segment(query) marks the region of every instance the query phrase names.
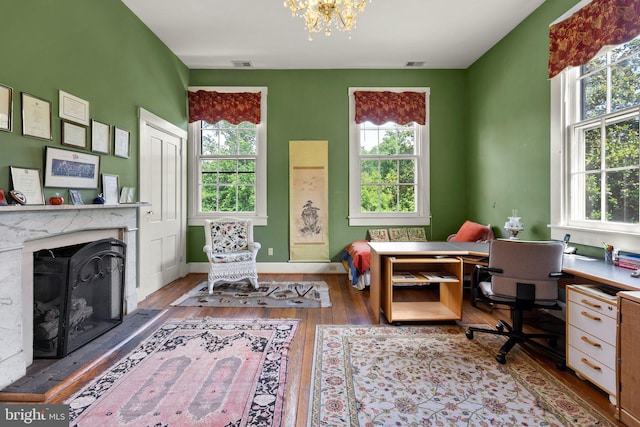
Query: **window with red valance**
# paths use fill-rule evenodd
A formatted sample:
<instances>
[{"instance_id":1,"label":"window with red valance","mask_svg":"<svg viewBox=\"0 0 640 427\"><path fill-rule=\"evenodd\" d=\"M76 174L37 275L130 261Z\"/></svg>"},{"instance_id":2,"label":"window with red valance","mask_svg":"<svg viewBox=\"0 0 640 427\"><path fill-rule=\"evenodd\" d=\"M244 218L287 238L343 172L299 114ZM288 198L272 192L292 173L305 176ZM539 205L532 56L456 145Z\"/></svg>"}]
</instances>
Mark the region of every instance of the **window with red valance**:
<instances>
[{"instance_id":1,"label":"window with red valance","mask_svg":"<svg viewBox=\"0 0 640 427\"><path fill-rule=\"evenodd\" d=\"M621 44L631 40L640 34L640 2L636 0L593 0L567 19L550 26L549 78L553 77L569 66L580 66L585 64L594 57L604 46Z\"/></svg>"},{"instance_id":2,"label":"window with red valance","mask_svg":"<svg viewBox=\"0 0 640 427\"><path fill-rule=\"evenodd\" d=\"M198 90L197 92L188 92L189 112L189 122L192 123L199 120L203 120L209 123L217 123L220 119L236 125L245 121L255 124L259 124L261 117L261 92L234 92L230 93L213 91Z\"/></svg>"},{"instance_id":3,"label":"window with red valance","mask_svg":"<svg viewBox=\"0 0 640 427\"><path fill-rule=\"evenodd\" d=\"M356 123L370 122L379 125L389 122L393 122L402 125L415 122L421 125L426 125L426 100L424 92L403 92L381 91L354 91L355 103L355 119Z\"/></svg>"}]
</instances>

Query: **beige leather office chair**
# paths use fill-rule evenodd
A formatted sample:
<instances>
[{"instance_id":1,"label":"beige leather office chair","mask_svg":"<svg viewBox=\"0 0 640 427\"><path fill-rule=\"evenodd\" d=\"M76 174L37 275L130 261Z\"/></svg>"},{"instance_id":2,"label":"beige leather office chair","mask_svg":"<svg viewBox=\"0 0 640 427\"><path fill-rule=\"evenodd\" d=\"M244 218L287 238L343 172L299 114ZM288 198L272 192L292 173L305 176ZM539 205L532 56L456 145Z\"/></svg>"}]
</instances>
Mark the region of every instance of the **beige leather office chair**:
<instances>
[{"instance_id":1,"label":"beige leather office chair","mask_svg":"<svg viewBox=\"0 0 640 427\"><path fill-rule=\"evenodd\" d=\"M558 337L552 334L540 333L531 334L523 332L523 313L527 310L542 308L557 310L561 309L557 302L558 294L558 280L562 277L563 242L545 241L493 240L490 245L489 266L477 266L472 279L472 297L477 302L488 302L496 307L507 306L511 312L511 325L501 320L493 330L475 327L468 327L466 337L473 340L474 332L487 333L509 337L507 341L500 349L496 359L499 363L506 364L506 355L517 343L530 343L554 355L559 359L558 368L564 368L564 356L547 346L532 339L537 338L546 339L552 348L556 346Z\"/></svg>"},{"instance_id":2,"label":"beige leather office chair","mask_svg":"<svg viewBox=\"0 0 640 427\"><path fill-rule=\"evenodd\" d=\"M205 221L205 245L202 250L207 254L210 264L210 270L208 276L208 288L211 295L215 283L227 281L233 282L248 279L257 290L258 286L258 276L256 262L256 256L262 244L253 241L253 234L252 221L248 219L241 219L229 217Z\"/></svg>"}]
</instances>

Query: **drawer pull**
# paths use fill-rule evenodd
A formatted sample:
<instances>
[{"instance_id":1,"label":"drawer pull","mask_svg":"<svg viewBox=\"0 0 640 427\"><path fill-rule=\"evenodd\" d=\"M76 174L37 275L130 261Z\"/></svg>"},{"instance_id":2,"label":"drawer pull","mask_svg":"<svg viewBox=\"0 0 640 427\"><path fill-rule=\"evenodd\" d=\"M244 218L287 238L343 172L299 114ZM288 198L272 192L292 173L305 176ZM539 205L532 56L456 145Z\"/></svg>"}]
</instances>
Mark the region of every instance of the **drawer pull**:
<instances>
[{"instance_id":1,"label":"drawer pull","mask_svg":"<svg viewBox=\"0 0 640 427\"><path fill-rule=\"evenodd\" d=\"M594 347L600 348L601 346L601 344L591 341L590 339L584 336L582 336L581 339L583 341Z\"/></svg>"},{"instance_id":2,"label":"drawer pull","mask_svg":"<svg viewBox=\"0 0 640 427\"><path fill-rule=\"evenodd\" d=\"M597 309L601 309L603 307L599 304L595 304L590 301L586 299L582 299L581 302L586 305Z\"/></svg>"},{"instance_id":3,"label":"drawer pull","mask_svg":"<svg viewBox=\"0 0 640 427\"><path fill-rule=\"evenodd\" d=\"M581 361L585 364L591 368L595 370L600 371L602 370L602 368L593 364L590 362L585 358L581 358Z\"/></svg>"},{"instance_id":4,"label":"drawer pull","mask_svg":"<svg viewBox=\"0 0 640 427\"><path fill-rule=\"evenodd\" d=\"M586 317L595 321L600 321L603 320L599 317L594 316L588 313L589 312L582 311L581 314Z\"/></svg>"}]
</instances>

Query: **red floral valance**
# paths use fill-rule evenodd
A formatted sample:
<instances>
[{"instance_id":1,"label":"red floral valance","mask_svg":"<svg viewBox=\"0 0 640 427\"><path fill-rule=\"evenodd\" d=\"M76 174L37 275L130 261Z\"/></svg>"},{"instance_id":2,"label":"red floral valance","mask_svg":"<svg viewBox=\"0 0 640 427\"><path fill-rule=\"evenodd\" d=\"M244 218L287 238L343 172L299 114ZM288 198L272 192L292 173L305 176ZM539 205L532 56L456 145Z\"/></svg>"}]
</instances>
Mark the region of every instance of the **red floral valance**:
<instances>
[{"instance_id":1,"label":"red floral valance","mask_svg":"<svg viewBox=\"0 0 640 427\"><path fill-rule=\"evenodd\" d=\"M368 121L378 125L388 122L392 122L403 125L411 122L415 122L422 125L426 125L426 100L424 92L406 92L376 91L354 91L355 105L355 119L356 123L362 123Z\"/></svg>"},{"instance_id":2,"label":"red floral valance","mask_svg":"<svg viewBox=\"0 0 640 427\"><path fill-rule=\"evenodd\" d=\"M260 124L261 114L261 93L246 92L228 93L200 90L198 92L188 92L189 112L189 122L193 122L199 120L204 120L209 123L215 123L221 120L225 120L232 124L238 124L244 121L256 124Z\"/></svg>"},{"instance_id":3,"label":"red floral valance","mask_svg":"<svg viewBox=\"0 0 640 427\"><path fill-rule=\"evenodd\" d=\"M621 44L631 40L640 34L640 0L594 0L567 19L550 27L549 77L551 78L558 74L567 67L584 65L596 55L604 46Z\"/></svg>"}]
</instances>

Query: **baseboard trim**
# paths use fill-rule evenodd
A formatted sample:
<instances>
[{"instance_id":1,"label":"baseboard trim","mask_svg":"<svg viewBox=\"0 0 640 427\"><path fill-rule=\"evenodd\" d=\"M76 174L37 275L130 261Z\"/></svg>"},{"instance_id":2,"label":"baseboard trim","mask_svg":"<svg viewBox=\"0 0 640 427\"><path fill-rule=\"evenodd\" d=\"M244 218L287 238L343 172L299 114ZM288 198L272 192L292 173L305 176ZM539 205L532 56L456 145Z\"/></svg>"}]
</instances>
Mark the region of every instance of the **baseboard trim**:
<instances>
[{"instance_id":1,"label":"baseboard trim","mask_svg":"<svg viewBox=\"0 0 640 427\"><path fill-rule=\"evenodd\" d=\"M304 274L347 274L343 264L339 262L321 263L303 263L297 262L293 263L285 262L276 262L272 263L257 263L258 273L271 274L301 273ZM205 262L189 263L188 265L190 273L208 273L209 269L209 264Z\"/></svg>"}]
</instances>

